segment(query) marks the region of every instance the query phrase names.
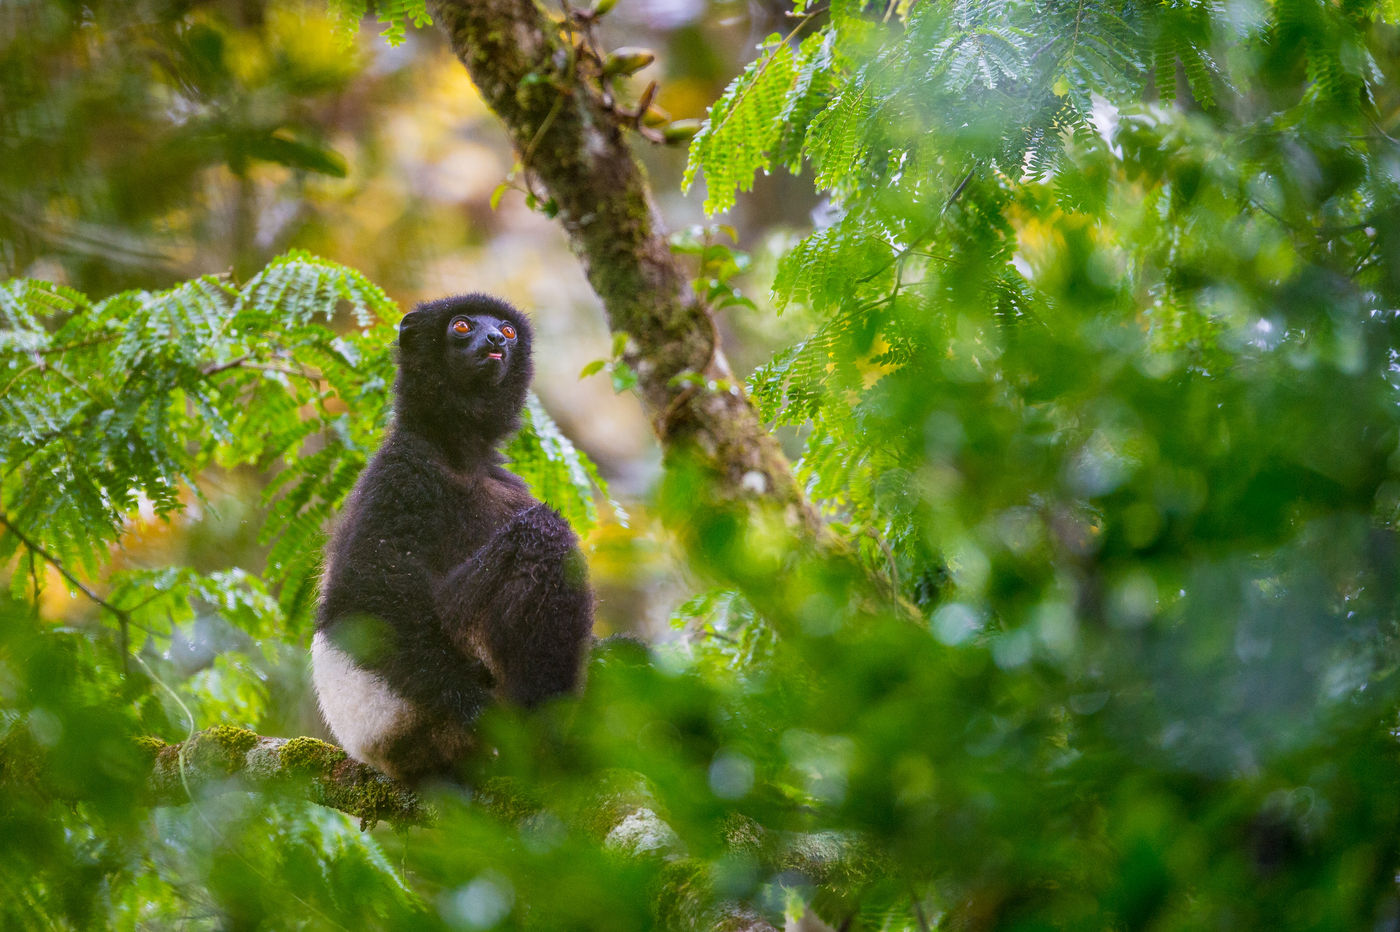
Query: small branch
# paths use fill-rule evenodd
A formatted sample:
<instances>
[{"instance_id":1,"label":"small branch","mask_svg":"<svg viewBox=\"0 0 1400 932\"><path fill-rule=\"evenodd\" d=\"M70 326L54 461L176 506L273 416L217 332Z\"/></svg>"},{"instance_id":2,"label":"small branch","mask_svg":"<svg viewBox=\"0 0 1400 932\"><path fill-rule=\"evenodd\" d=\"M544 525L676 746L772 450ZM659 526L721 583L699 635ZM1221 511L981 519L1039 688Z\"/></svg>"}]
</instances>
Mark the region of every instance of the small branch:
<instances>
[{"instance_id":1,"label":"small branch","mask_svg":"<svg viewBox=\"0 0 1400 932\"><path fill-rule=\"evenodd\" d=\"M14 535L26 549L53 567L73 586L92 602L112 615L118 622L119 646L124 674L129 673L130 650L129 645L130 640L129 631L133 626L151 636L164 636L132 620L131 611L160 596L157 592L129 609L120 608L98 594L80 580L55 556L19 529L4 512L0 511L0 525ZM39 582L31 564L31 571L37 596Z\"/></svg>"},{"instance_id":2,"label":"small branch","mask_svg":"<svg viewBox=\"0 0 1400 932\"><path fill-rule=\"evenodd\" d=\"M40 368L40 364L36 363L19 370L0 390L0 397L7 395L12 387L23 378L36 369Z\"/></svg>"},{"instance_id":3,"label":"small branch","mask_svg":"<svg viewBox=\"0 0 1400 932\"><path fill-rule=\"evenodd\" d=\"M4 513L0 511L0 523L19 540L21 544L55 568L67 581L94 603L110 612L124 624L128 619L128 612L111 604L86 585L67 569L59 559L19 530Z\"/></svg>"},{"instance_id":4,"label":"small branch","mask_svg":"<svg viewBox=\"0 0 1400 932\"><path fill-rule=\"evenodd\" d=\"M210 376L229 369L242 366L247 362L250 357L246 356L242 356L216 364L208 364L201 369L201 374L206 377Z\"/></svg>"},{"instance_id":5,"label":"small branch","mask_svg":"<svg viewBox=\"0 0 1400 932\"><path fill-rule=\"evenodd\" d=\"M817 15L825 11L822 9L795 15L799 18L797 24L773 46L768 56L759 66L752 81L741 91L727 111L720 123L713 127L712 132L717 134L728 121L732 114L738 111L741 104L752 88L758 84L759 80L772 64L778 51L792 41L799 31L807 25Z\"/></svg>"},{"instance_id":6,"label":"small branch","mask_svg":"<svg viewBox=\"0 0 1400 932\"><path fill-rule=\"evenodd\" d=\"M118 331L109 334L105 334L67 344L42 348L32 351L38 356L64 353L70 350L78 349L114 341L122 335Z\"/></svg>"},{"instance_id":7,"label":"small branch","mask_svg":"<svg viewBox=\"0 0 1400 932\"><path fill-rule=\"evenodd\" d=\"M170 744L152 736L135 739L152 761L142 802L151 806L183 806L225 792L251 792L303 799L359 818L362 830L384 821L398 827L435 828L440 816L416 791L349 757L343 749L311 737L269 738L242 728L220 725L193 734L184 742ZM612 856L654 866L656 873L655 911L662 927L697 932L777 932L774 926L752 905L725 897L717 880L715 855L695 856L667 821L665 810L643 774L616 769L597 772L594 792L573 807L549 810ZM746 858L781 883L855 889L885 877L889 862L854 835L830 832L807 833L774 832L736 814L723 832L723 847ZM80 802L80 797L55 794L55 787L31 759L46 752L24 729L17 729L18 738L0 748L0 796L20 789L61 801ZM542 810L538 786L523 786L509 778L492 778L473 788L468 802L510 826L527 828ZM29 767L6 766L6 759L29 759Z\"/></svg>"},{"instance_id":8,"label":"small branch","mask_svg":"<svg viewBox=\"0 0 1400 932\"><path fill-rule=\"evenodd\" d=\"M970 182L976 169L975 164L964 175L946 199L936 219L921 233L902 249L895 252L887 262L870 274L857 280L860 283L866 283L878 277L893 265L903 262L909 255L917 252L920 244L931 234L950 208L957 200Z\"/></svg>"},{"instance_id":9,"label":"small branch","mask_svg":"<svg viewBox=\"0 0 1400 932\"><path fill-rule=\"evenodd\" d=\"M416 793L365 764L352 760L342 749L313 738L280 739L261 736L239 727L217 726L198 733L182 744L168 744L150 737L141 742L152 755L152 771L148 782L149 802L154 805L183 805L206 795L232 791L268 791L289 794L360 818L362 830L382 821L401 826L430 826L438 816ZM643 776L617 771L602 779L598 792L585 803L577 821L580 827L589 827L602 848L630 859L663 861L657 909L673 920L671 927L699 930L717 929L777 932L754 908L736 901L715 902L711 864L688 855L681 840L658 812L659 807ZM529 794L519 794L511 780L492 780L474 792L475 803L510 822L525 824L539 810Z\"/></svg>"},{"instance_id":10,"label":"small branch","mask_svg":"<svg viewBox=\"0 0 1400 932\"><path fill-rule=\"evenodd\" d=\"M865 536L872 540L881 551L886 561L887 571L889 578L892 596L897 599L900 591L900 579L896 562L892 549L881 534L868 526L862 529Z\"/></svg>"},{"instance_id":11,"label":"small branch","mask_svg":"<svg viewBox=\"0 0 1400 932\"><path fill-rule=\"evenodd\" d=\"M300 378L319 386L322 380L321 376L304 368L294 368L265 363L256 362L250 356L242 356L219 363L211 363L200 369L201 375L207 377L232 369L237 368L283 375Z\"/></svg>"}]
</instances>

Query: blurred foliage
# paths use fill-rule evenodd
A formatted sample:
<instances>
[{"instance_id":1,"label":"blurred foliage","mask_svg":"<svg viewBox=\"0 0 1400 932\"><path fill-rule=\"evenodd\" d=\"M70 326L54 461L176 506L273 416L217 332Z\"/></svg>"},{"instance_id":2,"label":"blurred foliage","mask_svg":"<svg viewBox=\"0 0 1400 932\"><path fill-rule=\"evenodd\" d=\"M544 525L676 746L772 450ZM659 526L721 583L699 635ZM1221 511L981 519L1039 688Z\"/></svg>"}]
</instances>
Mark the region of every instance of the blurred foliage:
<instances>
[{"instance_id":1,"label":"blurred foliage","mask_svg":"<svg viewBox=\"0 0 1400 932\"><path fill-rule=\"evenodd\" d=\"M686 541L697 592L675 612L689 638L642 663L619 648L601 652L582 698L528 716L497 709L481 725L497 755L477 763L476 786L508 781L531 804L517 811L446 793L436 828L360 833L341 816L301 802L233 794L152 812L142 807L141 733L172 740L217 721L270 731L280 722L277 667L302 676L310 588L326 523L384 425L392 304L357 272L297 253L245 279L202 277L170 289L91 299L70 288L16 280L0 289L1 546L10 588L0 607L1 924L10 927L700 928L708 917L678 908L677 886L755 905L775 922L806 908L845 928L1368 928L1400 916L1400 757L1395 746L1400 487L1400 16L1393 3L1070 4L1049 0L873 6L844 0L808 10L733 82L690 152L711 209L726 208L759 172L807 170L828 202L820 225L779 261L773 300L806 336L755 372L749 388L765 419L802 437L801 478L871 571L920 609L919 623L861 597L849 569L804 550L783 517L711 507L703 478L674 461L658 493L660 510ZM262 530L263 567L142 565L135 542L144 523L198 521L241 470L272 474L263 507L245 512ZM608 507L595 475L533 403L512 464L584 528ZM635 776L687 855L683 861L625 857L598 842L598 789L620 772ZM712 301L746 307L731 282L748 260L711 235L677 237ZM24 170L7 163L3 190L22 191Z\"/></svg>"},{"instance_id":2,"label":"blurred foliage","mask_svg":"<svg viewBox=\"0 0 1400 932\"><path fill-rule=\"evenodd\" d=\"M750 388L766 419L806 430L799 472L870 563L925 609L930 635L954 653L919 644L871 690L843 694L865 725L813 728L850 748L853 789L831 818L886 833L911 886L989 926L1352 928L1394 913L1394 677L1400 472L1400 202L1400 34L1393 5L1286 2L1272 4L922 3L877 16L866 4L834 3L809 15L827 21L804 38L774 36L718 103L692 148L687 183L704 173L708 209L725 209L758 170L808 170L831 199L830 219L782 258L773 285L778 306L809 321L810 334L754 373ZM849 648L863 657L815 668L843 682L873 678L880 637L863 631ZM760 625L728 610L721 630ZM721 571L744 580L741 557ZM920 716L899 712L906 690ZM784 636L780 650L813 649Z\"/></svg>"},{"instance_id":3,"label":"blurred foliage","mask_svg":"<svg viewBox=\"0 0 1400 932\"><path fill-rule=\"evenodd\" d=\"M331 37L325 10L305 3L272 7L240 2L184 3L161 0L84 3L19 0L0 8L0 201L0 269L23 271L38 259L60 260L80 284L111 289L159 278L172 282L189 258L189 238L224 233L226 262L250 276L269 254L267 217L259 217L254 184L261 167L285 170L275 185L280 196L295 199L308 176L344 177L345 160L329 143L333 101L358 72L358 57Z\"/></svg>"},{"instance_id":4,"label":"blurred foliage","mask_svg":"<svg viewBox=\"0 0 1400 932\"><path fill-rule=\"evenodd\" d=\"M399 45L406 39L408 23L418 27L431 25L431 17L426 8L426 0L377 0L373 4L373 14L382 27L381 37L391 45ZM362 20L370 11L370 0L329 0L328 4L349 38L357 30Z\"/></svg>"}]
</instances>

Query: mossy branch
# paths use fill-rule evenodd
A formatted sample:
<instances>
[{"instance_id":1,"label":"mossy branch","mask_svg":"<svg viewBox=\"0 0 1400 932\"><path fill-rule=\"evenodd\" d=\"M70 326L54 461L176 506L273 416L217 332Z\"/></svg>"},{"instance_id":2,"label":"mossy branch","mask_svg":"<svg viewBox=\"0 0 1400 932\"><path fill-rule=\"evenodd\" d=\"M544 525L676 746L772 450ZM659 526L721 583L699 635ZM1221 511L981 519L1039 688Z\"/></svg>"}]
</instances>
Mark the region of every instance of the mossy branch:
<instances>
[{"instance_id":1,"label":"mossy branch","mask_svg":"<svg viewBox=\"0 0 1400 932\"><path fill-rule=\"evenodd\" d=\"M351 759L342 749L314 738L300 737L290 739L263 737L245 729L216 725L179 744L168 744L155 738L142 738L142 745L152 754L153 768L148 782L151 804L162 805L189 803L190 797L231 790L273 790L307 796L310 801L359 817L363 827L382 821L403 825L429 824L434 816L418 794L367 765Z\"/></svg>"},{"instance_id":2,"label":"mossy branch","mask_svg":"<svg viewBox=\"0 0 1400 932\"><path fill-rule=\"evenodd\" d=\"M186 742L172 744L153 737L138 739L152 759L148 802L154 805L181 805L196 797L220 792L258 790L291 793L359 818L363 828L382 821L402 826L423 826L433 823L435 814L417 793L348 755L340 748L311 737L271 738L238 727L216 726L199 732ZM659 812L664 811L642 776L626 770L600 773L598 789L571 815L571 823L620 857L662 861L656 904L666 928L703 930L720 928L737 932L774 932L774 927L749 905L738 901L716 901L711 862L690 856L683 842ZM723 844L757 861L818 884L866 882L880 870L880 860L858 841L826 833L816 835L772 833L745 819L727 829ZM519 793L510 781L492 780L475 792L474 800L505 821L524 825L543 810L531 795Z\"/></svg>"},{"instance_id":3,"label":"mossy branch","mask_svg":"<svg viewBox=\"0 0 1400 932\"><path fill-rule=\"evenodd\" d=\"M269 738L238 727L216 726L200 732L184 743L171 744L150 736L139 741L152 758L148 801L154 805L181 805L199 796L228 791L269 790L297 795L360 818L362 828L383 821L402 826L424 826L436 820L434 812L417 793L348 755L340 748L314 738ZM619 857L663 861L656 908L666 916L668 928L703 930L721 928L735 932L775 932L775 928L750 906L736 901L715 902L711 865L706 860L690 857L672 827L656 812L660 808L642 776L624 770L601 773L598 790L570 817L573 824ZM473 800L506 822L523 826L543 810L531 794L519 792L511 781L493 780L475 790Z\"/></svg>"}]
</instances>

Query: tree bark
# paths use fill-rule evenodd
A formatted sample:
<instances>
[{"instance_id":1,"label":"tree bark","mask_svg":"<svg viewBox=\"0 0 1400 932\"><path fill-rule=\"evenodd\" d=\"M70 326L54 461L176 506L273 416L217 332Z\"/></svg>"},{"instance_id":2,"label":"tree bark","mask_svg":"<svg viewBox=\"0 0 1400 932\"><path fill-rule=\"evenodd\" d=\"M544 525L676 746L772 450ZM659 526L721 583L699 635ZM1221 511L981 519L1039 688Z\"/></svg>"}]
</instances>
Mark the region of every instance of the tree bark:
<instances>
[{"instance_id":1,"label":"tree bark","mask_svg":"<svg viewBox=\"0 0 1400 932\"><path fill-rule=\"evenodd\" d=\"M699 455L726 499L770 502L789 510L789 519L819 541L831 537L797 482L774 437L764 428L723 355L710 312L691 287L686 272L673 255L642 170L627 144L619 118L602 99L598 62L571 45L564 29L531 0L429 0L429 9L490 107L504 122L529 176L549 197L592 286L602 300L611 331L629 335L623 358L638 374L640 397L668 456L680 451Z\"/></svg>"},{"instance_id":2,"label":"tree bark","mask_svg":"<svg viewBox=\"0 0 1400 932\"><path fill-rule=\"evenodd\" d=\"M148 783L149 801L155 805L176 805L191 802L191 798L229 790L284 791L360 818L362 828L382 820L401 825L428 824L434 819L431 811L416 793L369 766L351 758L340 748L310 737L288 739L264 737L238 727L214 726L179 744L166 744L154 738L141 739L154 758Z\"/></svg>"}]
</instances>

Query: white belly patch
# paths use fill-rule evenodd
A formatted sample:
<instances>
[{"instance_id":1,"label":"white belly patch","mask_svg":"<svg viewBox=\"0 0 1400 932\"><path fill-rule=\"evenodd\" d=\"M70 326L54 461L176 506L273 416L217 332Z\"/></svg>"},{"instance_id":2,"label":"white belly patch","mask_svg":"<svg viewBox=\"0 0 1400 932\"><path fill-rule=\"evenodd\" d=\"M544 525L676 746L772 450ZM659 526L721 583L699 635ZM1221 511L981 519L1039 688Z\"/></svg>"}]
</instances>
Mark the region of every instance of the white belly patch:
<instances>
[{"instance_id":1,"label":"white belly patch","mask_svg":"<svg viewBox=\"0 0 1400 932\"><path fill-rule=\"evenodd\" d=\"M374 764L374 749L383 739L402 730L414 717L414 706L392 691L383 678L357 665L349 654L332 644L320 631L313 636L311 651L313 683L323 717L344 750L354 758Z\"/></svg>"}]
</instances>

